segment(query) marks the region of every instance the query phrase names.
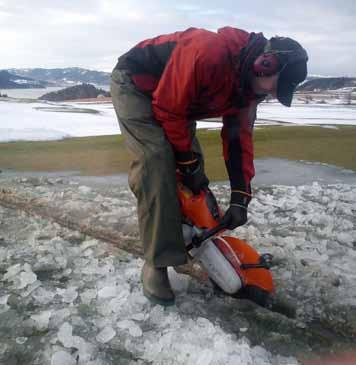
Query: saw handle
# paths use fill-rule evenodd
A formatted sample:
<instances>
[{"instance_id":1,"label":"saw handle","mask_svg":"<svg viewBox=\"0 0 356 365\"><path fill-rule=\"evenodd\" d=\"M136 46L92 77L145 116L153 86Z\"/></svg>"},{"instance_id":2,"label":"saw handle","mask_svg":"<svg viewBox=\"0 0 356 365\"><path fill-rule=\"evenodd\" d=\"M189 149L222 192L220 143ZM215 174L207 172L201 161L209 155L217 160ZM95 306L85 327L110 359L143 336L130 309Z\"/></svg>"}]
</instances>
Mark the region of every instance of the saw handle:
<instances>
[{"instance_id":1,"label":"saw handle","mask_svg":"<svg viewBox=\"0 0 356 365\"><path fill-rule=\"evenodd\" d=\"M206 230L199 236L194 236L192 242L193 246L198 247L205 241L213 236L222 230L226 229L227 228L225 223L221 223L211 229L207 230Z\"/></svg>"}]
</instances>

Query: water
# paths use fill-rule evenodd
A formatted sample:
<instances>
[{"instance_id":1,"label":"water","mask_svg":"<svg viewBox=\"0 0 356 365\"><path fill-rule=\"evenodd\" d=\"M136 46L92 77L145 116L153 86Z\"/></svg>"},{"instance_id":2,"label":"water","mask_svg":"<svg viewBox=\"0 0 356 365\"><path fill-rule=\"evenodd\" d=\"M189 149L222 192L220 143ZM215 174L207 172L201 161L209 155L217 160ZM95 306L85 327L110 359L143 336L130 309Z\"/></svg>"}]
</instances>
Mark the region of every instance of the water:
<instances>
[{"instance_id":1,"label":"water","mask_svg":"<svg viewBox=\"0 0 356 365\"><path fill-rule=\"evenodd\" d=\"M335 166L322 163L302 161L294 161L278 158L266 158L264 159L256 159L255 161L256 175L253 181L253 186L284 185L290 186L299 185L305 185L310 184L316 181L320 183L331 184L344 183L353 185L356 184L356 172L351 170L346 169Z\"/></svg>"},{"instance_id":2,"label":"water","mask_svg":"<svg viewBox=\"0 0 356 365\"><path fill-rule=\"evenodd\" d=\"M59 91L68 87L70 87L70 85L66 86L56 87L49 87L41 89L36 88L32 89L0 89L0 93L8 95L10 97L17 98L22 99L20 98L36 99L45 94L51 92ZM109 85L97 85L96 87L109 91L110 88Z\"/></svg>"},{"instance_id":3,"label":"water","mask_svg":"<svg viewBox=\"0 0 356 365\"><path fill-rule=\"evenodd\" d=\"M302 161L293 161L277 158L268 158L264 159L255 159L256 176L253 180L253 187L260 187L274 185L283 185L290 186L307 185L316 182L328 184L335 184L339 183L356 185L356 172L351 170L344 169L336 166L318 163ZM18 177L45 176L51 178L57 177L76 181L81 184L88 185L95 188L110 188L127 185L127 174L124 173L120 174L105 176L88 176L82 175L77 171L43 172L45 171L35 172L15 171L3 169L1 176L14 177Z\"/></svg>"},{"instance_id":4,"label":"water","mask_svg":"<svg viewBox=\"0 0 356 365\"><path fill-rule=\"evenodd\" d=\"M36 88L32 89L1 89L0 92L1 94L5 94L9 97L17 98L21 99L22 98L36 99L41 96L47 93L52 92L58 91L65 88L66 87L48 87L46 88L40 89Z\"/></svg>"}]
</instances>

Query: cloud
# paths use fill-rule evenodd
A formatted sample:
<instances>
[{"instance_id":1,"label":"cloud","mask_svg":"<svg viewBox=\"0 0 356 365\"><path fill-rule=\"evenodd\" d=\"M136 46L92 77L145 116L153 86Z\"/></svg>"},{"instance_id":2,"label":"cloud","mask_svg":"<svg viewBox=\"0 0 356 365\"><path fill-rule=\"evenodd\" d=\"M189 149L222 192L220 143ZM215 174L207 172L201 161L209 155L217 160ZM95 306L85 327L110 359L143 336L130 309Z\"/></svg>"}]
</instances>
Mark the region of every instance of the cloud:
<instances>
[{"instance_id":1,"label":"cloud","mask_svg":"<svg viewBox=\"0 0 356 365\"><path fill-rule=\"evenodd\" d=\"M4 11L0 10L0 21L3 21L4 19L9 17L10 15L11 17L11 13Z\"/></svg>"},{"instance_id":2,"label":"cloud","mask_svg":"<svg viewBox=\"0 0 356 365\"><path fill-rule=\"evenodd\" d=\"M339 75L350 74L356 75L356 65L353 61L356 57L354 26L356 22L356 2L344 0L302 0L296 1L275 0L267 6L264 0L249 2L238 0L200 0L175 3L159 0L77 0L75 2L67 0L38 0L30 2L23 0L12 1L0 0L0 32L2 51L0 68L47 66L51 67L78 66L102 69L112 69L118 56L143 39L192 27L200 27L214 31L223 26L230 25L250 31L262 31L268 37L276 35L295 37L310 53L309 70L313 73L323 73Z\"/></svg>"},{"instance_id":3,"label":"cloud","mask_svg":"<svg viewBox=\"0 0 356 365\"><path fill-rule=\"evenodd\" d=\"M87 14L80 12L73 12L66 10L51 9L47 9L46 12L47 21L50 26L60 26L73 25L77 26L99 24L99 18L94 14L87 13Z\"/></svg>"}]
</instances>

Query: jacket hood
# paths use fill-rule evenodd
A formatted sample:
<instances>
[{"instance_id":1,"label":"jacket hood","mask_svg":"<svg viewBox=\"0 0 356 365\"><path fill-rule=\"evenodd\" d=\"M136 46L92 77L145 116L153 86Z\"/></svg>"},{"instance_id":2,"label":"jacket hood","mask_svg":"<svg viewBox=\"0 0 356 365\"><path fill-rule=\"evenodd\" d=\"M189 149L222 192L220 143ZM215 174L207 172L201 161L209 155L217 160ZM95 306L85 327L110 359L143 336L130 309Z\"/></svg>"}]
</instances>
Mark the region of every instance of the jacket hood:
<instances>
[{"instance_id":1,"label":"jacket hood","mask_svg":"<svg viewBox=\"0 0 356 365\"><path fill-rule=\"evenodd\" d=\"M221 37L223 37L232 55L237 56L238 56L242 49L243 48L245 47L248 42L250 35L250 33L240 29L226 26L228 27L219 28L217 32Z\"/></svg>"}]
</instances>

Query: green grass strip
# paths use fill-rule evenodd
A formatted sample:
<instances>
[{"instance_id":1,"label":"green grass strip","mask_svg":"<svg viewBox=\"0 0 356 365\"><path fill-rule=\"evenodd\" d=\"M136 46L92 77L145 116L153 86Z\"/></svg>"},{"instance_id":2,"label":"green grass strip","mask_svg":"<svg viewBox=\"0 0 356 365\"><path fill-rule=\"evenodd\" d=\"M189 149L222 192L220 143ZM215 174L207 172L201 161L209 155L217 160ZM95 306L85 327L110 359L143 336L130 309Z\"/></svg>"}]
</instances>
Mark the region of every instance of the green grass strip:
<instances>
[{"instance_id":1,"label":"green grass strip","mask_svg":"<svg viewBox=\"0 0 356 365\"><path fill-rule=\"evenodd\" d=\"M59 141L33 142L18 142L0 143L0 169L12 169L20 171L78 171L84 175L108 175L128 171L130 157L125 147L122 136L104 136L73 138ZM267 126L255 128L254 135L255 158L273 157L294 160L302 160L322 162L350 169L356 170L356 126L340 126L336 129L313 126ZM224 162L222 158L222 150L219 130L198 130L197 134L203 148L205 156L207 174L212 181L227 180Z\"/></svg>"}]
</instances>

